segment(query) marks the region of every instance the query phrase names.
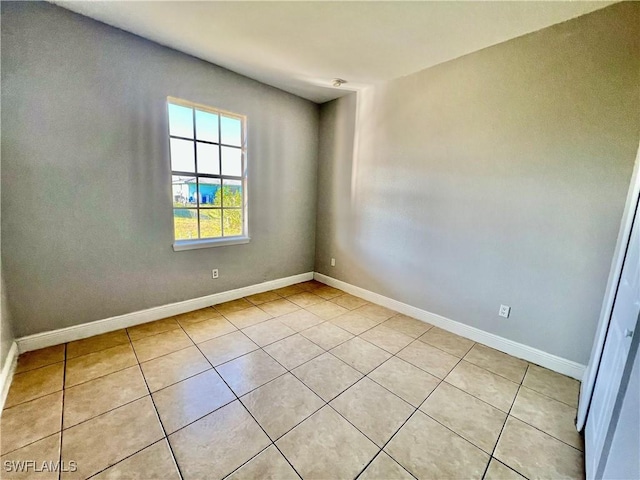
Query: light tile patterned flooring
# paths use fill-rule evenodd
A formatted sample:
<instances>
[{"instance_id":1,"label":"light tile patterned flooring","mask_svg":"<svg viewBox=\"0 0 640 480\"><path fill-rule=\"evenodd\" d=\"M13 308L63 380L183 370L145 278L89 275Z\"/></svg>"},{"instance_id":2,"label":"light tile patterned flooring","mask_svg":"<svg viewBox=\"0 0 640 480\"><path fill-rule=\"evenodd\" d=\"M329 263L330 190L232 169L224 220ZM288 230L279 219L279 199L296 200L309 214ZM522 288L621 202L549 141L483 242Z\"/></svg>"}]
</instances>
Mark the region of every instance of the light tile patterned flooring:
<instances>
[{"instance_id":1,"label":"light tile patterned flooring","mask_svg":"<svg viewBox=\"0 0 640 480\"><path fill-rule=\"evenodd\" d=\"M173 317L22 355L0 421L2 463L19 460L62 461L66 470L75 461L78 471L61 473L61 478L113 478L170 479L223 478L398 479L423 478L452 479L583 478L583 442L573 426L579 386L578 382L319 283L311 281ZM2 478L59 478L58 472L22 475L3 471Z\"/></svg>"}]
</instances>

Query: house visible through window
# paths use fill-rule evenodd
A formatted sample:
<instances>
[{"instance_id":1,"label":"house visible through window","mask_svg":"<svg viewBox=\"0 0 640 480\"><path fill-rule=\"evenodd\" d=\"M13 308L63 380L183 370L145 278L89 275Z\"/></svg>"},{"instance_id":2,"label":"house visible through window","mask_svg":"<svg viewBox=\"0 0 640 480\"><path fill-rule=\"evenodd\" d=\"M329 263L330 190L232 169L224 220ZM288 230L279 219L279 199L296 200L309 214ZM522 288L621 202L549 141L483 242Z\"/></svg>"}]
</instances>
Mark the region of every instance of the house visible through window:
<instances>
[{"instance_id":1,"label":"house visible through window","mask_svg":"<svg viewBox=\"0 0 640 480\"><path fill-rule=\"evenodd\" d=\"M168 106L174 228L174 237L177 243L193 240L246 236L246 203L245 199L246 183L245 117L169 97Z\"/></svg>"}]
</instances>

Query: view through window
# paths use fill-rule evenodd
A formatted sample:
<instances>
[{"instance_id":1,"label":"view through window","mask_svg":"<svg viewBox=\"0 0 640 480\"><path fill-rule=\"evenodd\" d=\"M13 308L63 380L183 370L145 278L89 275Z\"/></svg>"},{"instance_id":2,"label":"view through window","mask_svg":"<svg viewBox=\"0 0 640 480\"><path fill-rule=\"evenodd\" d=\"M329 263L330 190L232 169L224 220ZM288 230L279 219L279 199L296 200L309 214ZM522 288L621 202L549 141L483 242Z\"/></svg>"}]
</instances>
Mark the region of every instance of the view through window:
<instances>
[{"instance_id":1,"label":"view through window","mask_svg":"<svg viewBox=\"0 0 640 480\"><path fill-rule=\"evenodd\" d=\"M169 98L168 106L174 229L174 237L176 241L245 236L245 198L246 182L245 117L180 100Z\"/></svg>"}]
</instances>

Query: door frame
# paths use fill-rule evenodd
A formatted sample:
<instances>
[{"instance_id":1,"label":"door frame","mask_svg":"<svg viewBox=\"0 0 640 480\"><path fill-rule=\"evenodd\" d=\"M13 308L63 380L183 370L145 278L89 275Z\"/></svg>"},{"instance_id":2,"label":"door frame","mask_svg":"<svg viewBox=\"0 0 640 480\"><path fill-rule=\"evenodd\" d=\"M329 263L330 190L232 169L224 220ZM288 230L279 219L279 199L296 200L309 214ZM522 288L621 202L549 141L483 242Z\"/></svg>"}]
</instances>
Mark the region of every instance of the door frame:
<instances>
[{"instance_id":1,"label":"door frame","mask_svg":"<svg viewBox=\"0 0 640 480\"><path fill-rule=\"evenodd\" d=\"M600 315L589 362L582 380L576 425L579 431L583 430L587 416L608 330L626 254L634 219L638 208L640 192L640 145L639 145L623 212L617 241L613 257Z\"/></svg>"}]
</instances>

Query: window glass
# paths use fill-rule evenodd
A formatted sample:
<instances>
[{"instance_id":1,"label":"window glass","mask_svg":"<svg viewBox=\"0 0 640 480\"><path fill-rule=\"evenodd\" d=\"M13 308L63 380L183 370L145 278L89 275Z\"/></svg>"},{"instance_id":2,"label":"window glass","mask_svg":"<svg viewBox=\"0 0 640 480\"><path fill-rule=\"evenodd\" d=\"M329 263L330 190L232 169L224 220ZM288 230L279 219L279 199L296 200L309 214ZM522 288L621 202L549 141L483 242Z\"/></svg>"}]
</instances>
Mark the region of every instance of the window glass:
<instances>
[{"instance_id":1,"label":"window glass","mask_svg":"<svg viewBox=\"0 0 640 480\"><path fill-rule=\"evenodd\" d=\"M196 176L188 176L172 175L172 186L173 202L174 208L193 207L197 207L196 180Z\"/></svg>"},{"instance_id":2,"label":"window glass","mask_svg":"<svg viewBox=\"0 0 640 480\"><path fill-rule=\"evenodd\" d=\"M245 122L242 116L235 117L212 108L196 106L181 100L176 103L168 101L170 161L172 173L172 184L171 188L174 225L174 239L178 241L240 236L247 235L245 223L246 203L245 151L243 145Z\"/></svg>"},{"instance_id":3,"label":"window glass","mask_svg":"<svg viewBox=\"0 0 640 480\"><path fill-rule=\"evenodd\" d=\"M219 178L199 177L199 196L198 200L201 207L205 207L220 206L221 194L221 181Z\"/></svg>"},{"instance_id":4,"label":"window glass","mask_svg":"<svg viewBox=\"0 0 640 480\"><path fill-rule=\"evenodd\" d=\"M242 182L238 180L232 180L224 179L223 182L222 194L223 198L223 202L222 206L227 207L242 207L243 199Z\"/></svg>"},{"instance_id":5,"label":"window glass","mask_svg":"<svg viewBox=\"0 0 640 480\"><path fill-rule=\"evenodd\" d=\"M193 138L193 109L173 104L169 104L169 119L170 135L180 137Z\"/></svg>"},{"instance_id":6,"label":"window glass","mask_svg":"<svg viewBox=\"0 0 640 480\"><path fill-rule=\"evenodd\" d=\"M219 115L197 110L195 111L196 121L196 139L199 140L218 143L219 131Z\"/></svg>"},{"instance_id":7,"label":"window glass","mask_svg":"<svg viewBox=\"0 0 640 480\"><path fill-rule=\"evenodd\" d=\"M197 209L174 209L174 217L175 239L178 240L187 240L198 239L198 228Z\"/></svg>"},{"instance_id":8,"label":"window glass","mask_svg":"<svg viewBox=\"0 0 640 480\"><path fill-rule=\"evenodd\" d=\"M198 165L198 173L220 175L220 150L218 145L207 144L207 143L196 142Z\"/></svg>"},{"instance_id":9,"label":"window glass","mask_svg":"<svg viewBox=\"0 0 640 480\"><path fill-rule=\"evenodd\" d=\"M233 236L242 234L242 209L223 209L223 230L225 236Z\"/></svg>"},{"instance_id":10,"label":"window glass","mask_svg":"<svg viewBox=\"0 0 640 480\"><path fill-rule=\"evenodd\" d=\"M195 172L195 160L194 145L192 141L173 138L170 139L171 155L171 163L173 171L190 172Z\"/></svg>"},{"instance_id":11,"label":"window glass","mask_svg":"<svg viewBox=\"0 0 640 480\"><path fill-rule=\"evenodd\" d=\"M242 152L240 148L230 147L223 146L221 149L222 153L222 173L223 175L240 177L242 174Z\"/></svg>"},{"instance_id":12,"label":"window glass","mask_svg":"<svg viewBox=\"0 0 640 480\"><path fill-rule=\"evenodd\" d=\"M240 119L225 116L221 116L221 143L226 145L230 145L240 147L242 144L242 124Z\"/></svg>"},{"instance_id":13,"label":"window glass","mask_svg":"<svg viewBox=\"0 0 640 480\"><path fill-rule=\"evenodd\" d=\"M200 230L201 238L214 238L222 236L222 211L219 209L200 209ZM241 235L241 229L240 231L237 235Z\"/></svg>"}]
</instances>

